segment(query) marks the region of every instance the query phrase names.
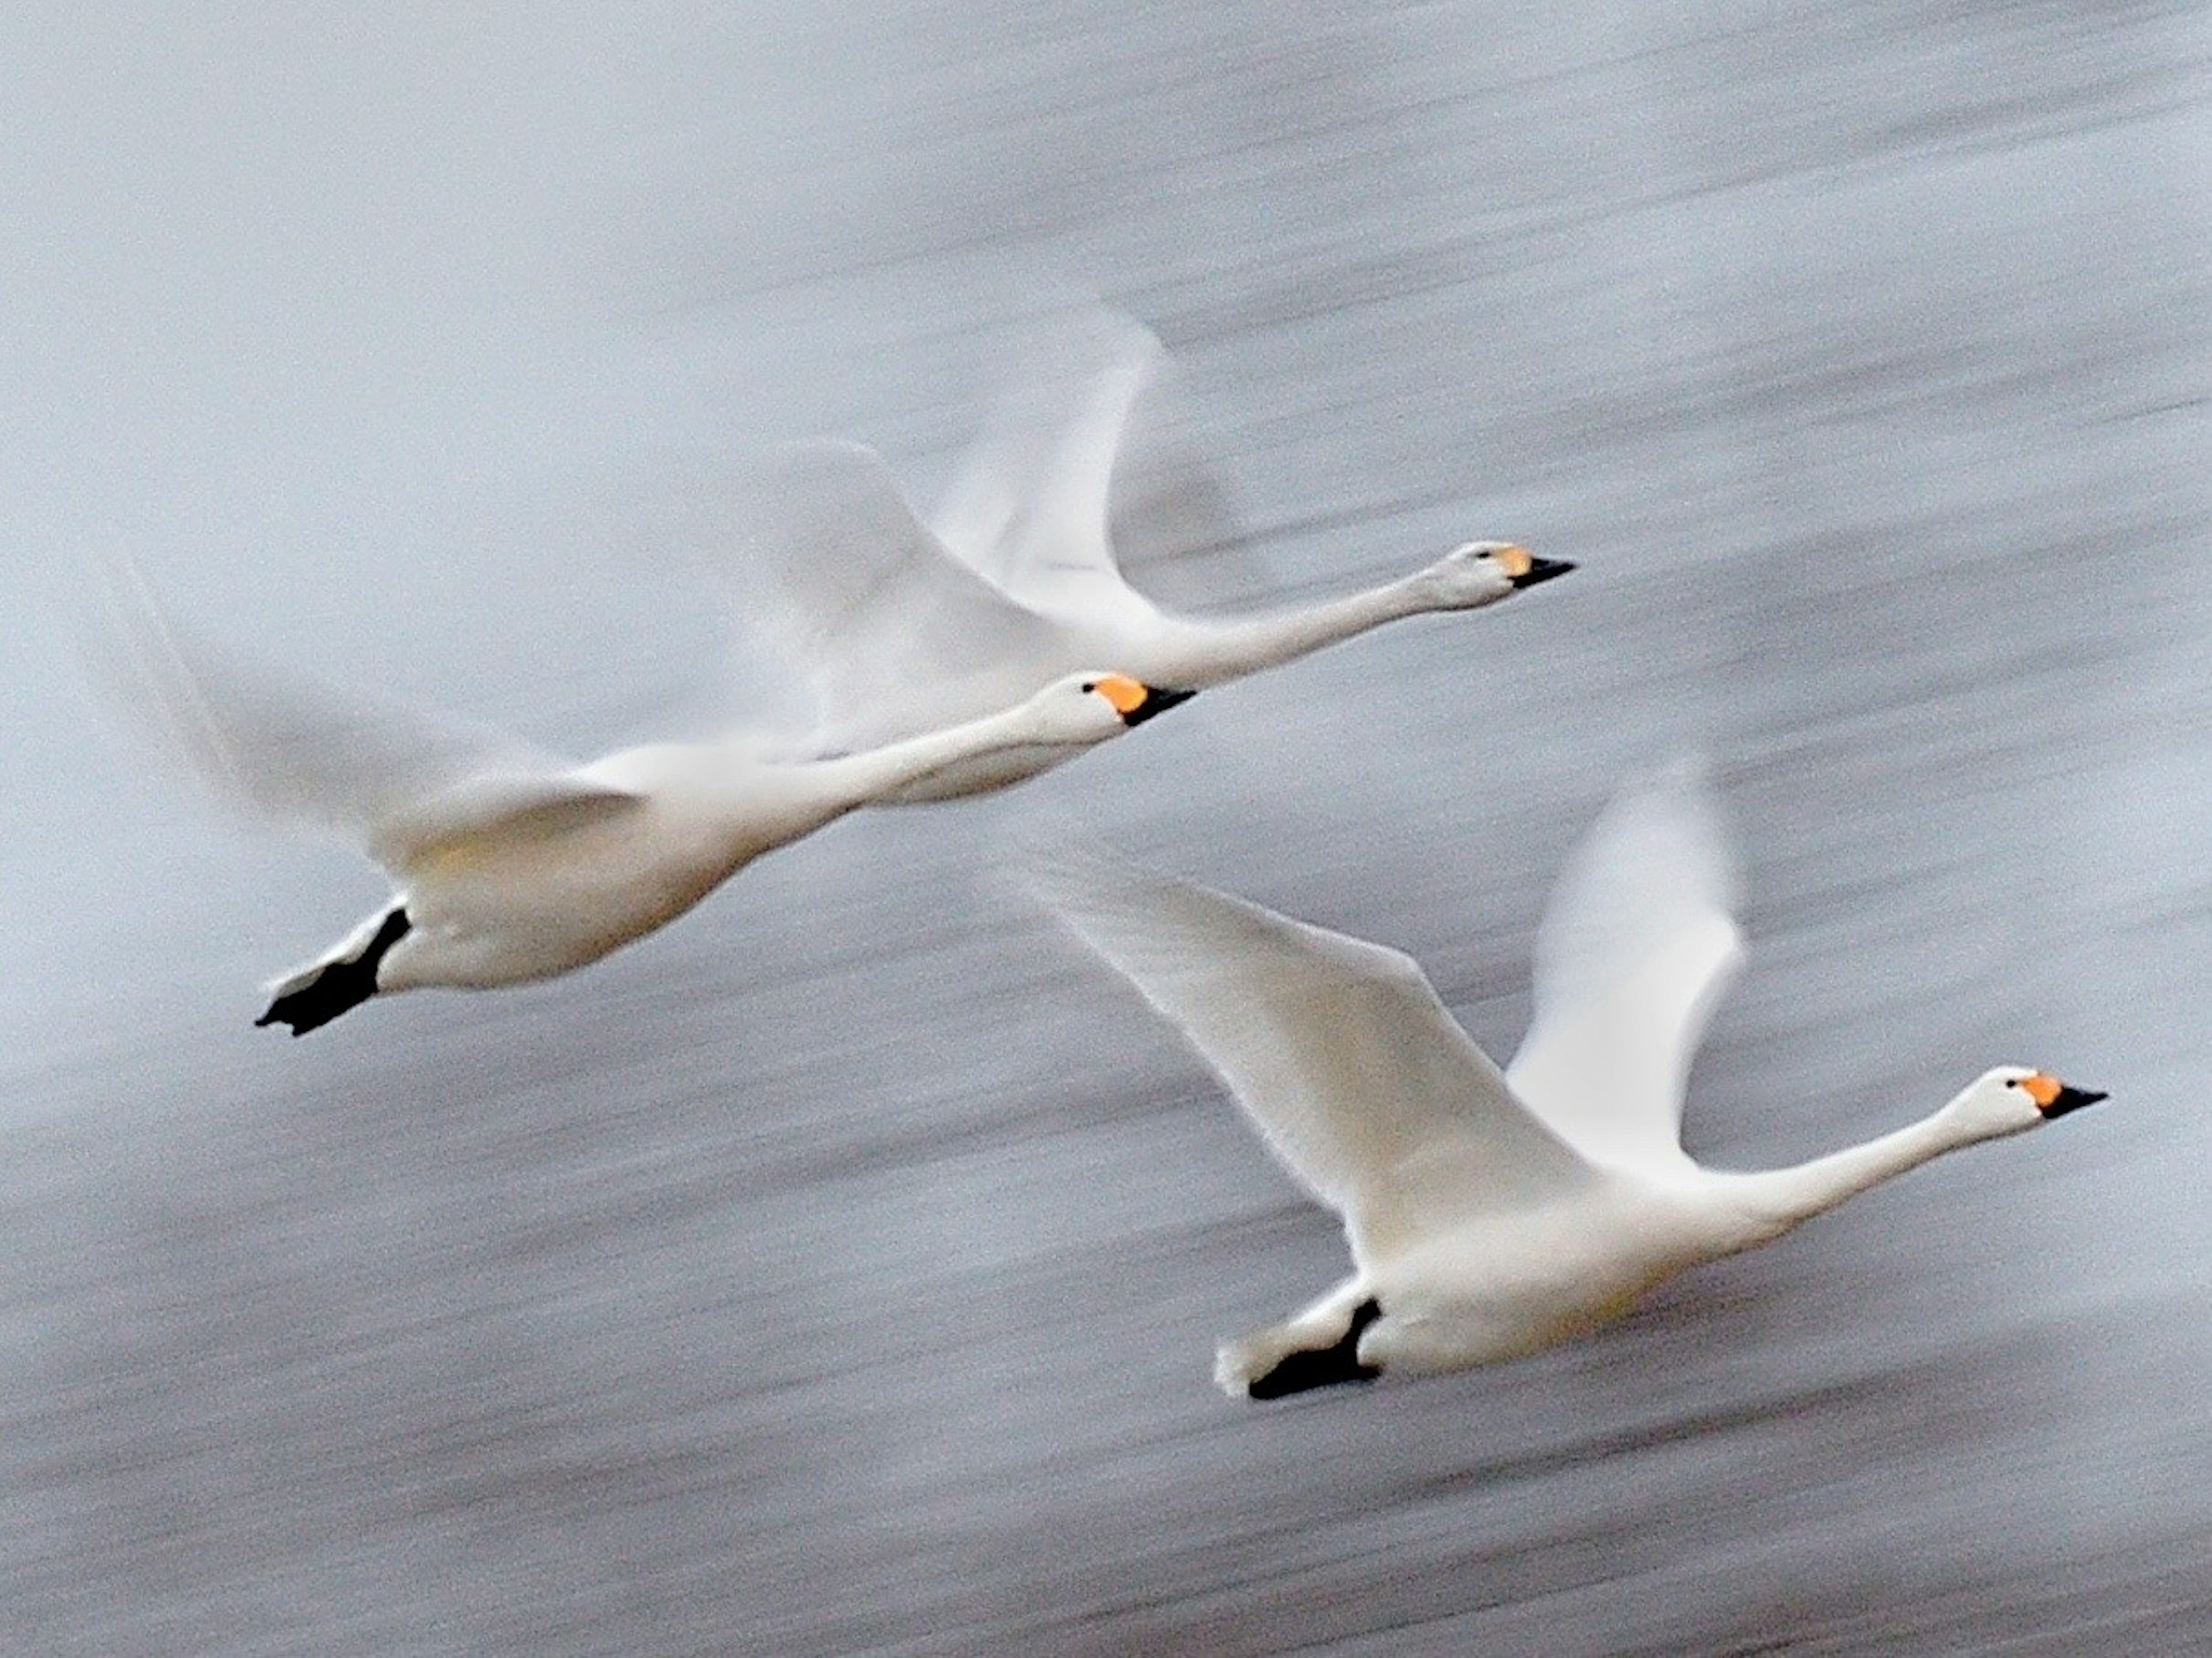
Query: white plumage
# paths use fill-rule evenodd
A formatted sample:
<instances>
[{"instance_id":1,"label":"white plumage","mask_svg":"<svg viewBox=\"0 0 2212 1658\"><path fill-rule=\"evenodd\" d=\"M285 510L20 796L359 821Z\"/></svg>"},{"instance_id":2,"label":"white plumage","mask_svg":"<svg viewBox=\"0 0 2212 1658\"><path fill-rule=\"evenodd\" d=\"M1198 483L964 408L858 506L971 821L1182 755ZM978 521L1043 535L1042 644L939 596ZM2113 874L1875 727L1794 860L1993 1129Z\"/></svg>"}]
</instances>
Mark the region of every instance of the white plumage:
<instances>
[{"instance_id":1,"label":"white plumage","mask_svg":"<svg viewBox=\"0 0 2212 1658\"><path fill-rule=\"evenodd\" d=\"M1571 862L1547 912L1538 952L1534 1021L1520 1055L1503 1075L1450 1017L1415 963L1402 953L1301 923L1229 896L1106 861L1063 853L1036 863L1034 882L1075 932L1123 975L1217 1072L1284 1166L1343 1218L1355 1272L1298 1316L1221 1347L1216 1378L1233 1394L1267 1397L1389 1373L1450 1370L1515 1357L1593 1330L1686 1267L1771 1241L1866 1188L1954 1148L2025 1130L2101 1098L2020 1066L1991 1069L1926 1120L1856 1147L1783 1170L1736 1174L1700 1169L1680 1151L1679 1131L1688 1065L1712 1008L1740 958L1733 865L1711 800L1679 769L1620 797Z\"/></svg>"},{"instance_id":2,"label":"white plumage","mask_svg":"<svg viewBox=\"0 0 2212 1658\"><path fill-rule=\"evenodd\" d=\"M1158 342L1132 321L1101 323L1109 361L1083 380L1074 410L1054 424L1031 407L1005 417L968 458L932 527L913 512L879 456L859 444L815 441L773 455L744 490L745 545L759 589L750 612L768 641L812 687L818 709L812 750L832 754L896 739L1005 706L1089 661L1110 661L1148 683L1203 689L1287 662L1399 617L1485 606L1573 568L1499 541L1468 542L1414 574L1334 600L1248 616L1210 618L1164 611L1126 580L1109 535L1109 495L1139 392L1162 361ZM1193 557L1218 552L1231 532L1196 466L1179 458L1170 468L1173 501L1154 517L1176 526ZM899 798L927 800L1005 786L1067 756L946 768Z\"/></svg>"},{"instance_id":3,"label":"white plumage","mask_svg":"<svg viewBox=\"0 0 2212 1658\"><path fill-rule=\"evenodd\" d=\"M139 592L131 621L131 676L179 749L206 781L263 815L329 829L350 841L392 875L394 898L331 950L278 981L262 1023L283 1023L303 1035L376 993L434 985L483 988L544 978L584 965L673 920L749 863L857 808L919 784L941 768L994 757L1045 764L1110 738L1186 696L1102 671L1070 674L998 712L859 753L811 761L775 760L753 735L632 747L577 765L496 734L404 710L350 703L245 671L184 643Z\"/></svg>"}]
</instances>

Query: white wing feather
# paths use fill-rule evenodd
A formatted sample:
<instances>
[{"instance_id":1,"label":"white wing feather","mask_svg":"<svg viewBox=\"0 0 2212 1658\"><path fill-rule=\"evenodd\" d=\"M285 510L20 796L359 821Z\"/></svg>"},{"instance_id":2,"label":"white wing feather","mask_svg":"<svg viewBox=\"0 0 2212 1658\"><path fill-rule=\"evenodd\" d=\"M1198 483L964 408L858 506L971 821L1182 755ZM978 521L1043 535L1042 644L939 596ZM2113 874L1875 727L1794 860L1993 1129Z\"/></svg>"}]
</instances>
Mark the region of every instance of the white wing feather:
<instances>
[{"instance_id":1,"label":"white wing feather","mask_svg":"<svg viewBox=\"0 0 2212 1658\"><path fill-rule=\"evenodd\" d=\"M1019 701L1055 676L1086 666L1116 637L1149 637L1161 622L1151 601L1124 581L1112 537L1125 532L1124 558L1184 592L1235 585L1247 600L1262 588L1221 485L1169 420L1132 432L1132 406L1166 365L1157 340L1129 319L1099 309L1060 342L1062 361L1001 401L988 434L974 447L931 526L917 518L878 455L860 444L822 440L782 447L738 486L738 544L749 577L744 611L764 641L811 689L819 716L811 744L818 751L852 751L971 719Z\"/></svg>"},{"instance_id":2,"label":"white wing feather","mask_svg":"<svg viewBox=\"0 0 2212 1658\"><path fill-rule=\"evenodd\" d=\"M958 721L1020 701L1058 673L1071 670L1057 626L1018 604L954 557L914 513L878 454L859 444L819 441L787 446L772 455L744 489L745 541L764 586L753 615L772 645L811 685L819 703L819 740L827 748L853 750Z\"/></svg>"},{"instance_id":3,"label":"white wing feather","mask_svg":"<svg viewBox=\"0 0 2212 1658\"><path fill-rule=\"evenodd\" d=\"M569 763L497 732L387 705L351 700L239 663L181 636L139 586L127 598L122 668L141 711L157 723L173 747L210 788L264 817L335 832L396 871L422 847L514 828L537 832L636 804L635 796L567 775Z\"/></svg>"},{"instance_id":4,"label":"white wing feather","mask_svg":"<svg viewBox=\"0 0 2212 1658\"><path fill-rule=\"evenodd\" d=\"M1131 318L1096 307L1054 331L1050 361L1001 396L984 435L970 450L931 522L951 551L1023 605L1095 624L1151 626L1156 623L1155 598L1197 608L1263 597L1267 585L1249 560L1247 537L1219 478L1181 421L1162 407L1173 365L1157 337Z\"/></svg>"},{"instance_id":5,"label":"white wing feather","mask_svg":"<svg viewBox=\"0 0 2212 1658\"><path fill-rule=\"evenodd\" d=\"M1176 614L1250 609L1284 598L1280 585L1257 558L1239 506L1218 472L1212 449L1199 440L1188 417L1168 405L1175 365L1165 358L1156 363L1115 462L1109 512L1110 541L1122 574L1145 598Z\"/></svg>"},{"instance_id":6,"label":"white wing feather","mask_svg":"<svg viewBox=\"0 0 2212 1658\"><path fill-rule=\"evenodd\" d=\"M952 552L1020 604L1049 613L1103 619L1132 613L1148 619L1152 607L1127 586L1109 544L1109 495L1115 460L1131 410L1161 351L1151 333L1125 319L1101 315L1094 319L1108 362L1095 374L1071 376L1063 366L1050 387L1004 398L986 434L970 451L932 523ZM1066 399L1071 378L1081 383L1072 416L1050 405Z\"/></svg>"},{"instance_id":7,"label":"white wing feather","mask_svg":"<svg viewBox=\"0 0 2212 1658\"><path fill-rule=\"evenodd\" d=\"M1345 1217L1356 1254L1365 1259L1453 1223L1550 1198L1588 1183L1590 1169L1515 1100L1495 1067L1450 1017L1417 965L1403 953L1296 921L1230 896L1100 859L1063 853L1031 863L1031 883L1077 933L1127 978L1220 1075L1270 1148L1302 1184Z\"/></svg>"},{"instance_id":8,"label":"white wing feather","mask_svg":"<svg viewBox=\"0 0 2212 1658\"><path fill-rule=\"evenodd\" d=\"M1532 1026L1507 1075L1516 1092L1552 1127L1594 1161L1652 1170L1681 1163L1680 1125L1688 1072L1709 1018L1742 960L1743 945L1735 914L1740 877L1716 806L1692 768L1679 766L1618 794L1571 856L1547 906L1536 950Z\"/></svg>"}]
</instances>

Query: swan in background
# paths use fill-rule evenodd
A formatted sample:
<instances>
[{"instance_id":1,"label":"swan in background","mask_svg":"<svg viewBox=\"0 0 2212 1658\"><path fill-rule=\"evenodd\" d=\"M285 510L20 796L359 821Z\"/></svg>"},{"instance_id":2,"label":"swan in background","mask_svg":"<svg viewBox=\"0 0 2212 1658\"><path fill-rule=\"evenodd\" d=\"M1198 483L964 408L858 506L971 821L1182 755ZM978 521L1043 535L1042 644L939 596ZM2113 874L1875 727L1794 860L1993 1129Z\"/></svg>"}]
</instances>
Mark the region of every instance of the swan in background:
<instances>
[{"instance_id":1,"label":"swan in background","mask_svg":"<svg viewBox=\"0 0 2212 1658\"><path fill-rule=\"evenodd\" d=\"M751 613L769 642L812 686L819 715L809 747L830 754L873 745L960 720L1028 695L1048 679L1099 659L1146 681L1200 689L1282 664L1401 617L1487 606L1573 568L1503 541L1468 541L1413 574L1338 598L1250 616L1212 618L1165 612L1125 580L1109 536L1109 492L1139 394L1164 360L1158 341L1134 323L1115 317L1093 329L1109 337L1111 362L1086 381L1075 412L1053 430L1031 408L1020 410L970 455L932 526L917 518L878 454L859 444L824 441L789 446L771 456L742 489L743 542L764 589ZM1152 520L1195 558L1218 553L1233 539L1211 483L1194 465L1162 463L1152 473L1170 482L1150 493ZM1040 752L943 768L896 798L916 802L1005 787L1069 756Z\"/></svg>"},{"instance_id":2,"label":"swan in background","mask_svg":"<svg viewBox=\"0 0 2212 1658\"><path fill-rule=\"evenodd\" d=\"M1685 1269L1770 1242L1870 1187L1954 1149L2033 1129L2105 1097L2021 1066L1990 1069L1925 1120L1859 1145L1781 1170L1741 1174L1702 1169L1682 1151L1678 1133L1686 1072L1711 1011L1741 958L1730 857L1702 790L1679 770L1620 797L1571 863L1549 904L1537 951L1533 1026L1511 1069L1501 1074L1450 1017L1416 963L1403 953L1292 920L1231 896L1064 852L1032 861L1031 882L1078 935L1123 975L1218 1073L1270 1148L1310 1192L1343 1217L1355 1272L1296 1317L1220 1347L1215 1380L1231 1395L1264 1399L1386 1375L1449 1370L1514 1357L1592 1332Z\"/></svg>"},{"instance_id":3,"label":"swan in background","mask_svg":"<svg viewBox=\"0 0 2212 1658\"><path fill-rule=\"evenodd\" d=\"M274 683L185 646L140 592L131 628L130 670L179 747L205 780L267 816L319 825L349 838L393 878L394 897L334 948L270 986L274 998L257 1024L287 1024L297 1037L377 994L428 986L483 988L544 978L585 965L674 920L754 859L945 768L993 755L1060 758L1117 736L1193 694L1148 687L1117 672L1086 671L1056 680L1016 706L944 729L831 760L775 761L754 737L630 747L578 767L491 732L401 711L343 705L318 693Z\"/></svg>"}]
</instances>

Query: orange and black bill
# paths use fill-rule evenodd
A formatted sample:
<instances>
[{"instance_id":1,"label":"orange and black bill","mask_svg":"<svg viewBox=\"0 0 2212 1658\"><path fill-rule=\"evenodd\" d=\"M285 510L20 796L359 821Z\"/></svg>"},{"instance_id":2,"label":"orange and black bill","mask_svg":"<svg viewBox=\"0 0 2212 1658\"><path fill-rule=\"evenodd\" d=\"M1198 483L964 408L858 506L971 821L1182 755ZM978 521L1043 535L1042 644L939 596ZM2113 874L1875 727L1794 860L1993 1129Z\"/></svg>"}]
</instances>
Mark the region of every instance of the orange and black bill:
<instances>
[{"instance_id":1,"label":"orange and black bill","mask_svg":"<svg viewBox=\"0 0 2212 1658\"><path fill-rule=\"evenodd\" d=\"M1577 567L1572 562L1537 557L1521 547L1511 546L1493 556L1505 572L1512 586L1516 591L1554 579L1573 571Z\"/></svg>"},{"instance_id":2,"label":"orange and black bill","mask_svg":"<svg viewBox=\"0 0 2212 1658\"><path fill-rule=\"evenodd\" d=\"M2021 1084L2047 1121L2108 1098L2107 1093L2077 1089L2046 1073L2038 1072L2022 1080Z\"/></svg>"},{"instance_id":3,"label":"orange and black bill","mask_svg":"<svg viewBox=\"0 0 2212 1658\"><path fill-rule=\"evenodd\" d=\"M1095 689L1114 706L1127 726L1134 727L1164 712L1193 698L1196 690L1147 686L1124 675L1105 675L1096 683Z\"/></svg>"}]
</instances>

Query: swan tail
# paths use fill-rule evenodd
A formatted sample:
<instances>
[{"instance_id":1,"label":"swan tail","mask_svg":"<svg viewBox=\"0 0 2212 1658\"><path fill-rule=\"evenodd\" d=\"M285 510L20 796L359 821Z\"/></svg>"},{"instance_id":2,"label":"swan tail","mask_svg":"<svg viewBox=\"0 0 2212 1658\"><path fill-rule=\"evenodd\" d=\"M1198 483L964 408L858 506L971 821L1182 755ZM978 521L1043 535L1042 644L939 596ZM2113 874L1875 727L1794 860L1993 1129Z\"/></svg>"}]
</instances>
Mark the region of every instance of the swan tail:
<instances>
[{"instance_id":1,"label":"swan tail","mask_svg":"<svg viewBox=\"0 0 2212 1658\"><path fill-rule=\"evenodd\" d=\"M285 1024L295 1038L323 1026L377 993L377 970L386 953L410 930L410 923L404 906L395 906L362 932L368 934L365 939L358 933L330 956L301 969L270 987L274 997L265 1011L255 1022L256 1027Z\"/></svg>"}]
</instances>

